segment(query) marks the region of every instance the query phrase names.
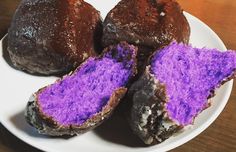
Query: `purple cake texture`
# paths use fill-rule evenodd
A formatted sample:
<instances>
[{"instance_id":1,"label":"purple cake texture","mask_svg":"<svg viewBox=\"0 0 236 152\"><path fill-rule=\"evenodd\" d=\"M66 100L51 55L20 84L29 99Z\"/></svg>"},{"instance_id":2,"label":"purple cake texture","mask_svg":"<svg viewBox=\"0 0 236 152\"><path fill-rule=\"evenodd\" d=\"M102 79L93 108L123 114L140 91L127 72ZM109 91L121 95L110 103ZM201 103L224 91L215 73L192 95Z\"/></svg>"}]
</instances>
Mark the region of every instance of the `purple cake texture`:
<instances>
[{"instance_id":1,"label":"purple cake texture","mask_svg":"<svg viewBox=\"0 0 236 152\"><path fill-rule=\"evenodd\" d=\"M194 48L190 46L174 42L153 54L145 71L138 81L133 84L127 93L128 99L132 101L131 109L129 115L129 119L130 125L135 134L136 134L143 140L145 144L152 145L162 142L184 127L193 124L195 119L202 111L210 106L210 98L214 96L215 89L220 87L224 83L231 79L236 77L236 52L231 50L225 52L221 52L216 49L198 48Z\"/></svg>"},{"instance_id":2,"label":"purple cake texture","mask_svg":"<svg viewBox=\"0 0 236 152\"><path fill-rule=\"evenodd\" d=\"M33 95L28 103L25 114L27 122L38 130L39 133L55 136L66 135L72 135L82 133L94 128L100 124L111 115L113 111L118 104L120 100L125 94L127 90L127 86L136 73L136 60L137 48L122 41L120 44L106 48L102 56L88 58L85 62L72 73L55 82L55 83L41 89Z\"/></svg>"}]
</instances>

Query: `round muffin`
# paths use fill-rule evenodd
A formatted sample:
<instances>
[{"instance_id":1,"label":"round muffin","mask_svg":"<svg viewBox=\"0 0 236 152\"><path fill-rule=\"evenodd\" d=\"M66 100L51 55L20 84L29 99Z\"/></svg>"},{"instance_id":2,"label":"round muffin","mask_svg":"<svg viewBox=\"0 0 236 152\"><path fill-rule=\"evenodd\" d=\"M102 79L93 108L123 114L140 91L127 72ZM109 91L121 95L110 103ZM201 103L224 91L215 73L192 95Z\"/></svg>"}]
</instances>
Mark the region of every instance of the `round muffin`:
<instances>
[{"instance_id":1,"label":"round muffin","mask_svg":"<svg viewBox=\"0 0 236 152\"><path fill-rule=\"evenodd\" d=\"M93 56L97 54L96 50L98 50L102 33L102 23L100 13L92 6L82 0L36 0L38 1L30 0L22 0L16 11L8 32L8 51L13 64L17 68L28 72L46 75L61 74L66 73L78 66L81 63L90 56Z\"/></svg>"},{"instance_id":2,"label":"round muffin","mask_svg":"<svg viewBox=\"0 0 236 152\"><path fill-rule=\"evenodd\" d=\"M104 24L103 35L102 42L103 46L107 46L118 43L121 41L126 41L139 47L138 58L139 56L139 64L142 65L142 62L147 60L151 53L160 48L167 45L173 41L188 43L190 34L190 28L188 23L179 4L174 0L122 0L109 12L105 19Z\"/></svg>"}]
</instances>

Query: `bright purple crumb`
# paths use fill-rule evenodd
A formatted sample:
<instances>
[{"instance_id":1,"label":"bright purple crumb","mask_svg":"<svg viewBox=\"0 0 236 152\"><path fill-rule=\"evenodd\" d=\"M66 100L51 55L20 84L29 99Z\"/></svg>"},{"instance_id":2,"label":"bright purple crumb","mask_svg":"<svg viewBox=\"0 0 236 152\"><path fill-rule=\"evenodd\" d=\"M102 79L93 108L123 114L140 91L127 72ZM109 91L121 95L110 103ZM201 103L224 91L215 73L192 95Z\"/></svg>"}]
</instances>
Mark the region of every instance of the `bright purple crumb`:
<instances>
[{"instance_id":1,"label":"bright purple crumb","mask_svg":"<svg viewBox=\"0 0 236 152\"><path fill-rule=\"evenodd\" d=\"M213 90L220 85L222 81L230 76L235 72L236 68L236 51L231 51L221 52L216 49L210 49L204 48L200 49L185 45L181 44L173 43L166 47L155 54L152 60L151 66L151 70L155 76L161 83L165 84L168 98L168 101L166 105L167 111L169 116L180 124L183 125L191 124L196 116L207 106L208 102L207 100Z\"/></svg>"},{"instance_id":2,"label":"bright purple crumb","mask_svg":"<svg viewBox=\"0 0 236 152\"><path fill-rule=\"evenodd\" d=\"M104 106L106 105L112 94L118 88L126 86L127 83L132 74L132 68L134 65L134 60L131 58L134 54L134 49L131 45L130 48L126 48L121 45L118 45L109 52L105 54L103 58L89 58L86 63L82 65L80 69L75 72L72 76L68 76L64 78L60 81L48 87L44 90L38 95L38 100L42 110L46 115L50 116L59 123L63 125L79 125L83 123L97 113L101 111Z\"/></svg>"}]
</instances>

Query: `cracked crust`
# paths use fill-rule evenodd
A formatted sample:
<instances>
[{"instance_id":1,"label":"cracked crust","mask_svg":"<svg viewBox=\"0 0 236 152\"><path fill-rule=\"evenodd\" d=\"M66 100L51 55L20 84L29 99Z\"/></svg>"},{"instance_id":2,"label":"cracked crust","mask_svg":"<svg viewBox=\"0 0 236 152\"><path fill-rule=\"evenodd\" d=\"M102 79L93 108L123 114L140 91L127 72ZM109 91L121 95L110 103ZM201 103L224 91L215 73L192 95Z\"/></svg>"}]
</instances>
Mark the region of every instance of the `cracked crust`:
<instances>
[{"instance_id":1,"label":"cracked crust","mask_svg":"<svg viewBox=\"0 0 236 152\"><path fill-rule=\"evenodd\" d=\"M150 71L150 65L146 69L146 70L139 80L134 83L129 90L127 94L127 100L131 101L132 105L129 113L128 114L129 119L129 123L133 131L144 143L148 145L152 145L160 143L167 139L180 130L185 127L180 125L173 120L169 117L165 108L165 105L168 101L165 90L165 85L160 83L159 81L154 78ZM236 69L232 74L221 82L216 88L220 87L222 85L226 82L236 77ZM208 104L202 111L206 109L210 106L210 100L215 94L215 88L211 93L208 98ZM194 122L195 117L192 121Z\"/></svg>"},{"instance_id":2,"label":"cracked crust","mask_svg":"<svg viewBox=\"0 0 236 152\"><path fill-rule=\"evenodd\" d=\"M167 99L165 91L165 86L161 84L150 74L149 67L147 67L146 70L139 80L134 83L129 90L127 96L132 102L132 106L129 115L129 123L134 133L139 136L139 138L143 140L144 143L150 145L159 143L170 137L174 133L181 129L183 126L179 126L169 118L165 109L165 104L168 99Z\"/></svg>"}]
</instances>

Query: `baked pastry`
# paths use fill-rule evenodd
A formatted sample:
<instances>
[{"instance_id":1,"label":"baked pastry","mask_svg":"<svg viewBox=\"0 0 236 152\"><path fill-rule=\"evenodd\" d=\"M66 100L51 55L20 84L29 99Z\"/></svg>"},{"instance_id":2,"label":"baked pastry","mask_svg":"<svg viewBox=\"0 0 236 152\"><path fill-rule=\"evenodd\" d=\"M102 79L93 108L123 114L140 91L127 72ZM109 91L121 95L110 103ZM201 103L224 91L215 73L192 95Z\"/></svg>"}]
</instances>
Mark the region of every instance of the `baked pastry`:
<instances>
[{"instance_id":1,"label":"baked pastry","mask_svg":"<svg viewBox=\"0 0 236 152\"><path fill-rule=\"evenodd\" d=\"M168 46L154 53L154 54L150 60L150 65L146 67L146 70L139 80L132 85L128 92L127 96L132 102L132 107L129 116L130 125L135 134L136 134L142 139L145 144L156 144L162 142L184 127L193 124L196 117L205 109L210 106L211 103L209 99L214 96L215 89L220 87L224 83L231 79L236 77L236 51L231 51L221 52L216 49L212 49L202 48L204 49L195 48L182 44L173 43Z\"/></svg>"},{"instance_id":2,"label":"baked pastry","mask_svg":"<svg viewBox=\"0 0 236 152\"><path fill-rule=\"evenodd\" d=\"M104 54L99 57L90 57L76 69L73 73L63 77L62 79L55 82L55 83L41 89L33 95L28 103L25 113L26 119L28 123L37 129L39 133L55 136L66 135L72 135L82 133L94 128L100 124L109 117L121 99L125 94L127 90L126 86L127 86L136 73L136 56L137 52L136 47L123 42L115 46L110 46L104 50Z\"/></svg>"},{"instance_id":3,"label":"baked pastry","mask_svg":"<svg viewBox=\"0 0 236 152\"><path fill-rule=\"evenodd\" d=\"M38 1L30 0L22 0L17 9L11 23L8 33L8 49L11 60L16 68L32 73L47 75L66 73L77 67L81 63L90 56L98 54L95 50L99 47L102 33L102 23L99 12L89 4L81 0L36 0Z\"/></svg>"},{"instance_id":4,"label":"baked pastry","mask_svg":"<svg viewBox=\"0 0 236 152\"><path fill-rule=\"evenodd\" d=\"M102 43L104 47L105 46L118 43L121 41L126 41L139 47L138 56L139 66L144 65L150 55L157 49L167 45L173 41L188 43L190 34L190 28L188 23L179 4L174 0L121 0L108 14L105 19L103 25L104 26L103 31Z\"/></svg>"}]
</instances>

